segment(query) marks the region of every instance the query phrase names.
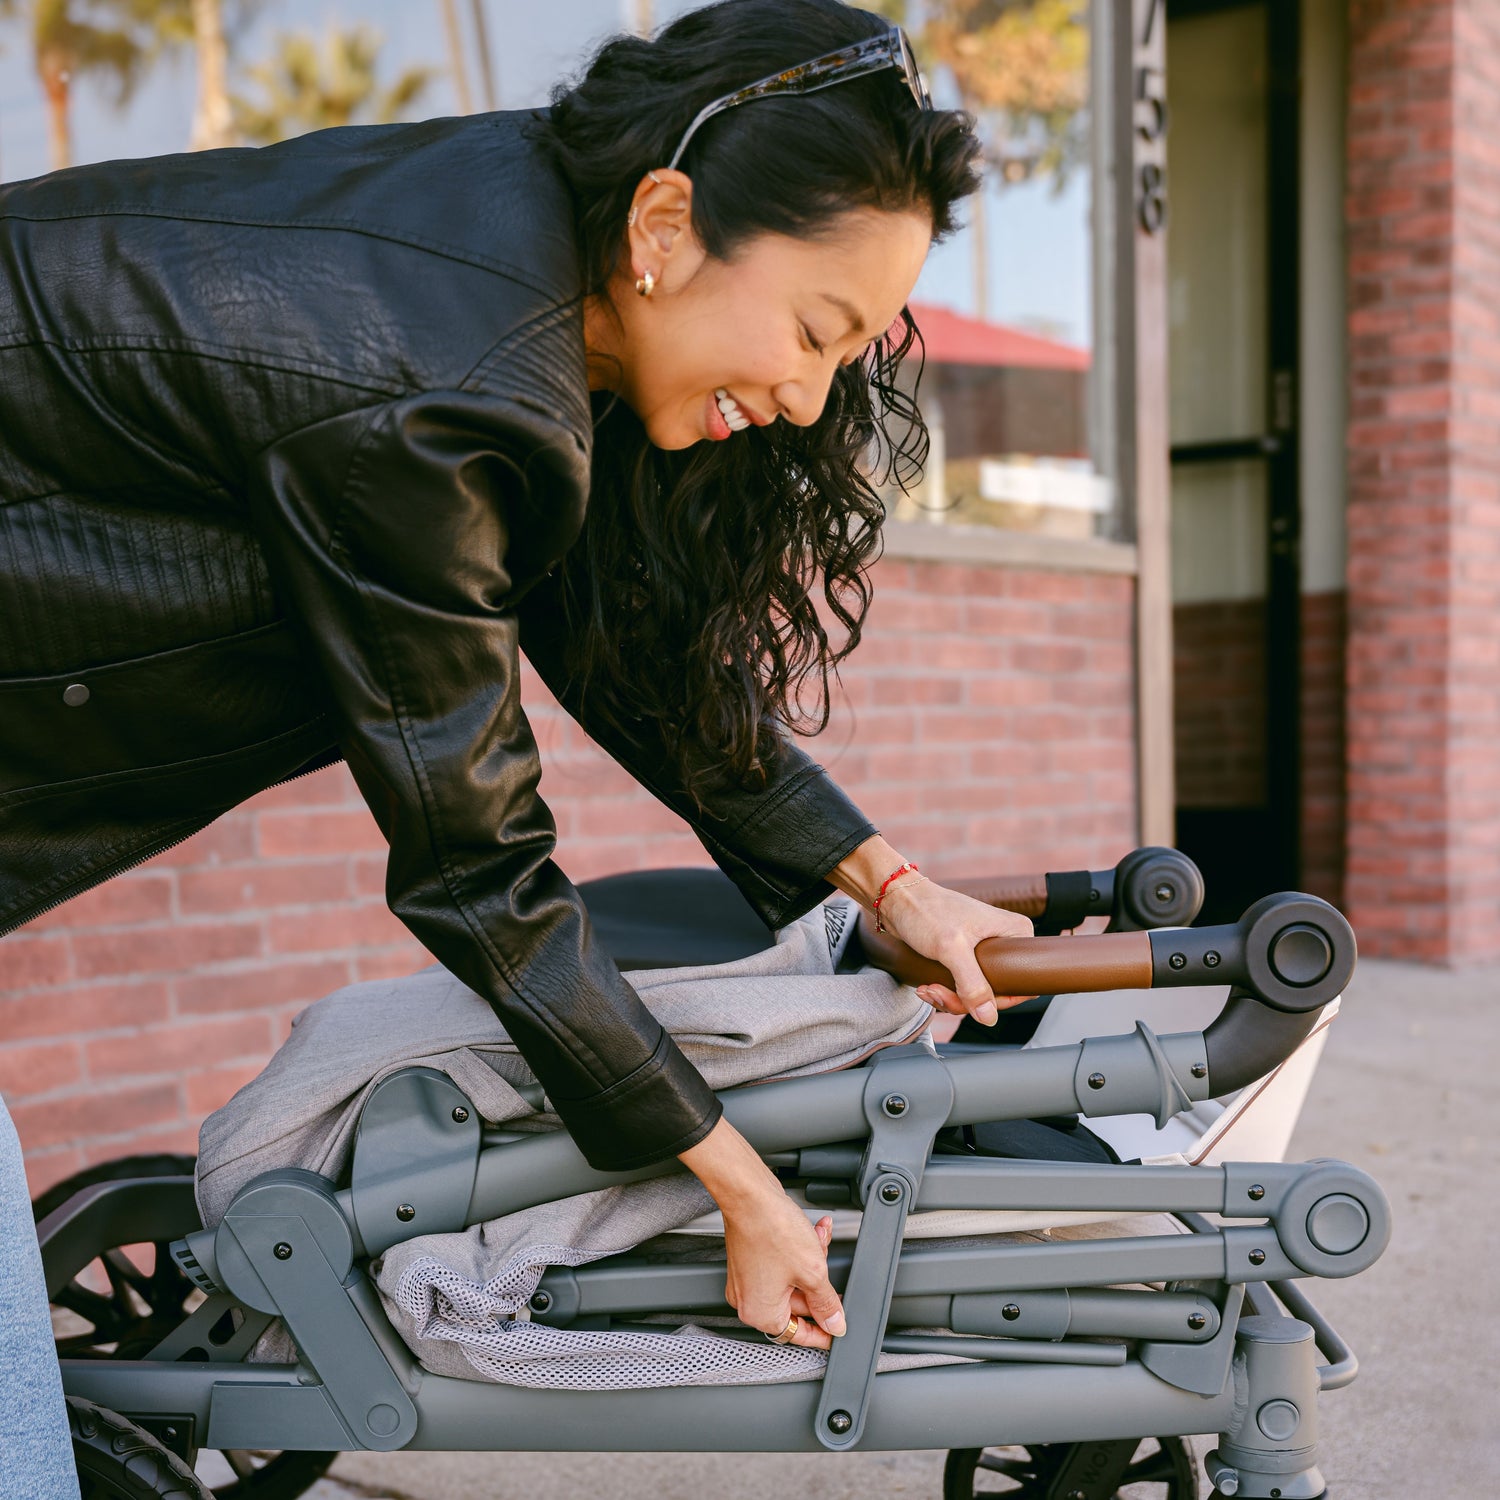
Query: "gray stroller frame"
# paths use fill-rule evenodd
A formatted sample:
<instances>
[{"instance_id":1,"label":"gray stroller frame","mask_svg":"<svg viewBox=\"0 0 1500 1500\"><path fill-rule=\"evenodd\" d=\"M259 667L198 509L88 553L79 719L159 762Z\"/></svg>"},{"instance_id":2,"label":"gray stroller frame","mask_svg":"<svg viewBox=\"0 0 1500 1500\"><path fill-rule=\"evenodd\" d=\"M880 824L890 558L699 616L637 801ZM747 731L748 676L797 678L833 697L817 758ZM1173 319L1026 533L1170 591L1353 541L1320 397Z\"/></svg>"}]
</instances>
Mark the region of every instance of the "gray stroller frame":
<instances>
[{"instance_id":1,"label":"gray stroller frame","mask_svg":"<svg viewBox=\"0 0 1500 1500\"><path fill-rule=\"evenodd\" d=\"M267 1173L245 1186L215 1229L201 1229L189 1177L104 1182L77 1193L39 1227L50 1294L108 1247L171 1239L174 1262L207 1296L142 1359L63 1359L64 1389L168 1438L188 1459L197 1450L759 1451L974 1449L1006 1444L1074 1444L1046 1492L1060 1500L1114 1497L1135 1437L1219 1432L1208 1469L1217 1495L1309 1500L1327 1493L1317 1466L1317 1396L1354 1379L1356 1360L1295 1284L1304 1277L1347 1277L1373 1264L1389 1240L1389 1207L1378 1185L1360 1170L1334 1161L1186 1166L1081 1164L932 1154L943 1127L1063 1115L1152 1114L1160 1125L1191 1104L1248 1087L1290 1056L1348 981L1356 959L1353 933L1338 911L1309 895L1277 895L1256 903L1238 924L981 943L978 958L997 993L1070 992L1230 983L1226 1006L1205 1030L1157 1036L1141 1021L1133 1033L1034 1049L898 1047L850 1070L724 1092L724 1112L776 1171L815 1202L862 1208L856 1243L829 1256L849 1319L820 1383L605 1391L535 1390L424 1372L390 1325L366 1271L370 1260L411 1235L453 1231L537 1204L681 1169L673 1161L623 1175L594 1171L565 1133L522 1137L489 1127L446 1075L414 1067L387 1078L364 1106L346 1187L297 1168ZM726 1313L723 1264L667 1263L626 1255L545 1274L528 1310L534 1320L567 1327L618 1328L655 1313ZM1184 1234L1022 1244L903 1240L908 1213L938 1209L1157 1212L1179 1216ZM301 1359L291 1366L244 1362L272 1319L284 1319ZM931 966L861 926L872 961L915 980ZM882 1352L961 1356L970 1362L876 1374ZM1102 876L1073 896L1098 908Z\"/></svg>"}]
</instances>

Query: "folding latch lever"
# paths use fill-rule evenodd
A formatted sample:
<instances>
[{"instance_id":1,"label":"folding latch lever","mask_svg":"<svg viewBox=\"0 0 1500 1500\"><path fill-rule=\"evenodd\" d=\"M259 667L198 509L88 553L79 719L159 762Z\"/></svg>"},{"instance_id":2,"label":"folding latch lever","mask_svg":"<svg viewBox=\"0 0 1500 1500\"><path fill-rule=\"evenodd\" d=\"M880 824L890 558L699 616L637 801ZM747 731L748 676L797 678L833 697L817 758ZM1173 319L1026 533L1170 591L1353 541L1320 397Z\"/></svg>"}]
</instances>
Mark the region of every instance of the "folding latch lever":
<instances>
[{"instance_id":1,"label":"folding latch lever","mask_svg":"<svg viewBox=\"0 0 1500 1500\"><path fill-rule=\"evenodd\" d=\"M863 1214L843 1299L848 1331L833 1341L815 1421L816 1435L824 1447L838 1452L856 1446L861 1438L885 1332L908 1213L914 1203L937 1132L946 1124L955 1094L947 1066L926 1046L916 1045L885 1050L870 1064L862 1102L871 1137L860 1180Z\"/></svg>"}]
</instances>

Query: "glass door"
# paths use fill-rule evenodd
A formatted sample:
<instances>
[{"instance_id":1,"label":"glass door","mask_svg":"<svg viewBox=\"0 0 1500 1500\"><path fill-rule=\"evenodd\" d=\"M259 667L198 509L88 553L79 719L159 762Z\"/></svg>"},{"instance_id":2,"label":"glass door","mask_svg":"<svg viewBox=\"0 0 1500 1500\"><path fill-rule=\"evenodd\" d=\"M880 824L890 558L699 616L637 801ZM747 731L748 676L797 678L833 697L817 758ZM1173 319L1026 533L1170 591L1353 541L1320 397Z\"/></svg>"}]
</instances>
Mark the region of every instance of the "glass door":
<instances>
[{"instance_id":1,"label":"glass door","mask_svg":"<svg viewBox=\"0 0 1500 1500\"><path fill-rule=\"evenodd\" d=\"M1208 892L1205 920L1231 919L1257 896L1298 883L1299 508L1296 453L1297 203L1297 0L1168 0L1168 153L1173 187L1168 249L1177 843L1203 868Z\"/></svg>"}]
</instances>

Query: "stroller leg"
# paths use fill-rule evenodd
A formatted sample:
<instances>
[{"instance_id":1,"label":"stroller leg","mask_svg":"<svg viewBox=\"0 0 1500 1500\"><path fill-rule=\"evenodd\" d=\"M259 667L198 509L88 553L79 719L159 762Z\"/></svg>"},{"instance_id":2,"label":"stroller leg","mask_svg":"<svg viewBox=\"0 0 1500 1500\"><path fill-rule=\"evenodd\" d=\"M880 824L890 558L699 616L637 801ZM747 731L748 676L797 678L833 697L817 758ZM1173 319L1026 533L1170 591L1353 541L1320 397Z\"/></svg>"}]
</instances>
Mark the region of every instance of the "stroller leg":
<instances>
[{"instance_id":1,"label":"stroller leg","mask_svg":"<svg viewBox=\"0 0 1500 1500\"><path fill-rule=\"evenodd\" d=\"M1234 1425L1220 1435L1218 1448L1208 1456L1206 1468L1215 1485L1213 1497L1235 1497L1239 1500L1319 1500L1328 1493L1317 1465L1317 1402L1320 1386L1313 1329L1306 1323L1286 1316L1258 1316L1245 1317L1239 1322L1234 1372L1237 1394Z\"/></svg>"}]
</instances>

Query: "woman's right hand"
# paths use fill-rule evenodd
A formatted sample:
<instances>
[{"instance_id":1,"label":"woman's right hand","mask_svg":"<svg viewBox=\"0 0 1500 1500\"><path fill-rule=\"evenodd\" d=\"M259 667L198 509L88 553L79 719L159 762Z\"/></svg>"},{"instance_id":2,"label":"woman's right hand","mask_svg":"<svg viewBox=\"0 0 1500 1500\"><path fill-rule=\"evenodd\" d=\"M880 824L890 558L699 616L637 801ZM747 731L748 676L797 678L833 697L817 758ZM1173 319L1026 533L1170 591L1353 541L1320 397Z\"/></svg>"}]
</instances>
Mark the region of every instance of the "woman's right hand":
<instances>
[{"instance_id":1,"label":"woman's right hand","mask_svg":"<svg viewBox=\"0 0 1500 1500\"><path fill-rule=\"evenodd\" d=\"M825 1349L846 1330L841 1301L829 1280L826 1255L833 1222L828 1217L813 1226L745 1139L723 1118L707 1137L680 1157L712 1194L724 1217L727 1260L726 1298L743 1323L773 1337L782 1333L794 1317L799 1323L790 1342L799 1346Z\"/></svg>"}]
</instances>

